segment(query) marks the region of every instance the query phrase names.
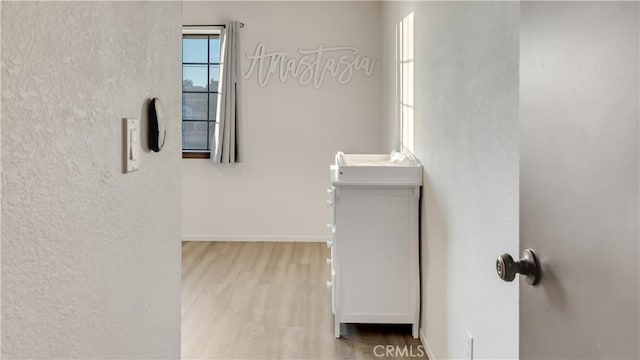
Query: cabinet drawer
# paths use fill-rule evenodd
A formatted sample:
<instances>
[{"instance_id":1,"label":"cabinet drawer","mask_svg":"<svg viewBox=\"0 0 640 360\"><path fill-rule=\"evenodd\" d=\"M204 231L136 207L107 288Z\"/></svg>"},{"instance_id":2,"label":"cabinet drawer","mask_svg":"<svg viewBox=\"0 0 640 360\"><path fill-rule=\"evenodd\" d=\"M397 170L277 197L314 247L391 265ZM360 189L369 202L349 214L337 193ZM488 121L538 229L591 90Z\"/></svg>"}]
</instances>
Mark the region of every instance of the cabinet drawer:
<instances>
[{"instance_id":1,"label":"cabinet drawer","mask_svg":"<svg viewBox=\"0 0 640 360\"><path fill-rule=\"evenodd\" d=\"M330 235L330 236L329 240L326 241L327 247L333 249L333 248L335 244L335 234L336 230L334 225L330 224L327 224L328 231ZM333 250L332 249L332 254L333 254ZM333 258L333 256L332 255L332 260Z\"/></svg>"},{"instance_id":2,"label":"cabinet drawer","mask_svg":"<svg viewBox=\"0 0 640 360\"><path fill-rule=\"evenodd\" d=\"M335 187L331 186L327 189L328 199L326 200L326 204L329 209L330 214L329 219L331 225L335 225Z\"/></svg>"}]
</instances>

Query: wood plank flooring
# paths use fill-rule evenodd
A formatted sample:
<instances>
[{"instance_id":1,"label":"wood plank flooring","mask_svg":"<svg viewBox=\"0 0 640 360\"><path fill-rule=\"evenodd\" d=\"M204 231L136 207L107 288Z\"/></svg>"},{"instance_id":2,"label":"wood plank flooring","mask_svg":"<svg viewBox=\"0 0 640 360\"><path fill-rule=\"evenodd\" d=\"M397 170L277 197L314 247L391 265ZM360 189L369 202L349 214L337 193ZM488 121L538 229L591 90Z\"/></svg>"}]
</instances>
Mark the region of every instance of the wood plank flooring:
<instances>
[{"instance_id":1,"label":"wood plank flooring","mask_svg":"<svg viewBox=\"0 0 640 360\"><path fill-rule=\"evenodd\" d=\"M330 255L325 243L224 242L182 242L182 359L426 359L426 355L421 357L420 341L411 338L411 326L343 325L341 339L333 338L333 315L331 311L330 289L324 286L331 270L324 260ZM388 353L380 346L392 345L394 350Z\"/></svg>"}]
</instances>

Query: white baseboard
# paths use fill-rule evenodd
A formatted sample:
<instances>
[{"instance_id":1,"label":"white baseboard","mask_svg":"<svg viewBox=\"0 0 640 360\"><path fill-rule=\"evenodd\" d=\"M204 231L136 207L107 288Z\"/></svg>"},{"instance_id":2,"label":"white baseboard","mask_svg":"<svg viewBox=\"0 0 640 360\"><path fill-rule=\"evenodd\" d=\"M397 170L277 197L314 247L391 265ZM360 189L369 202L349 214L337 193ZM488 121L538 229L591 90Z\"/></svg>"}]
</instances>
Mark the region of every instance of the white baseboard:
<instances>
[{"instance_id":1,"label":"white baseboard","mask_svg":"<svg viewBox=\"0 0 640 360\"><path fill-rule=\"evenodd\" d=\"M186 234L182 236L183 241L208 241L219 242L223 241L234 242L325 242L331 238L327 236L291 235L202 235Z\"/></svg>"},{"instance_id":2,"label":"white baseboard","mask_svg":"<svg viewBox=\"0 0 640 360\"><path fill-rule=\"evenodd\" d=\"M429 360L436 360L432 350L429 345L426 339L426 337L424 333L422 328L420 328L419 331L419 337L421 342L424 347L426 353Z\"/></svg>"}]
</instances>

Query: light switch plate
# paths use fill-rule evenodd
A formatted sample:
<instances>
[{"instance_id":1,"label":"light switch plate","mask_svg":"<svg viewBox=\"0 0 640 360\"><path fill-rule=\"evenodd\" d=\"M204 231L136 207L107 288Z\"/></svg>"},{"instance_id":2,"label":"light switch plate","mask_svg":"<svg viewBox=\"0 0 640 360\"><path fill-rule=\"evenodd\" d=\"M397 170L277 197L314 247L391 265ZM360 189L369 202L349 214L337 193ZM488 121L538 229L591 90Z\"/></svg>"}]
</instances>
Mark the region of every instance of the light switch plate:
<instances>
[{"instance_id":1,"label":"light switch plate","mask_svg":"<svg viewBox=\"0 0 640 360\"><path fill-rule=\"evenodd\" d=\"M124 163L123 165L124 173L128 173L140 169L140 156L141 152L140 137L140 120L137 118L125 118L123 127L124 135L124 144L123 148L124 152Z\"/></svg>"}]
</instances>

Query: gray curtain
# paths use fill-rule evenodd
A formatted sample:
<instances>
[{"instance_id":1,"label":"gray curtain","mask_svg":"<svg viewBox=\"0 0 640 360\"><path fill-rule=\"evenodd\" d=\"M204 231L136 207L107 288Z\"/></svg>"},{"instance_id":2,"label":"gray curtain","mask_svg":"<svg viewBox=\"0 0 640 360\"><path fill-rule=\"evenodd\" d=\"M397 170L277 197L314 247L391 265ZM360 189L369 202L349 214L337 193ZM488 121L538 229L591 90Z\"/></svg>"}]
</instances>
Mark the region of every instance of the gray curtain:
<instances>
[{"instance_id":1,"label":"gray curtain","mask_svg":"<svg viewBox=\"0 0 640 360\"><path fill-rule=\"evenodd\" d=\"M228 21L224 29L221 33L221 53L220 76L218 87L219 95L217 110L217 122L212 140L211 149L211 161L215 163L233 163L237 162L237 133L238 107L239 53L238 39L240 24L238 21Z\"/></svg>"}]
</instances>

